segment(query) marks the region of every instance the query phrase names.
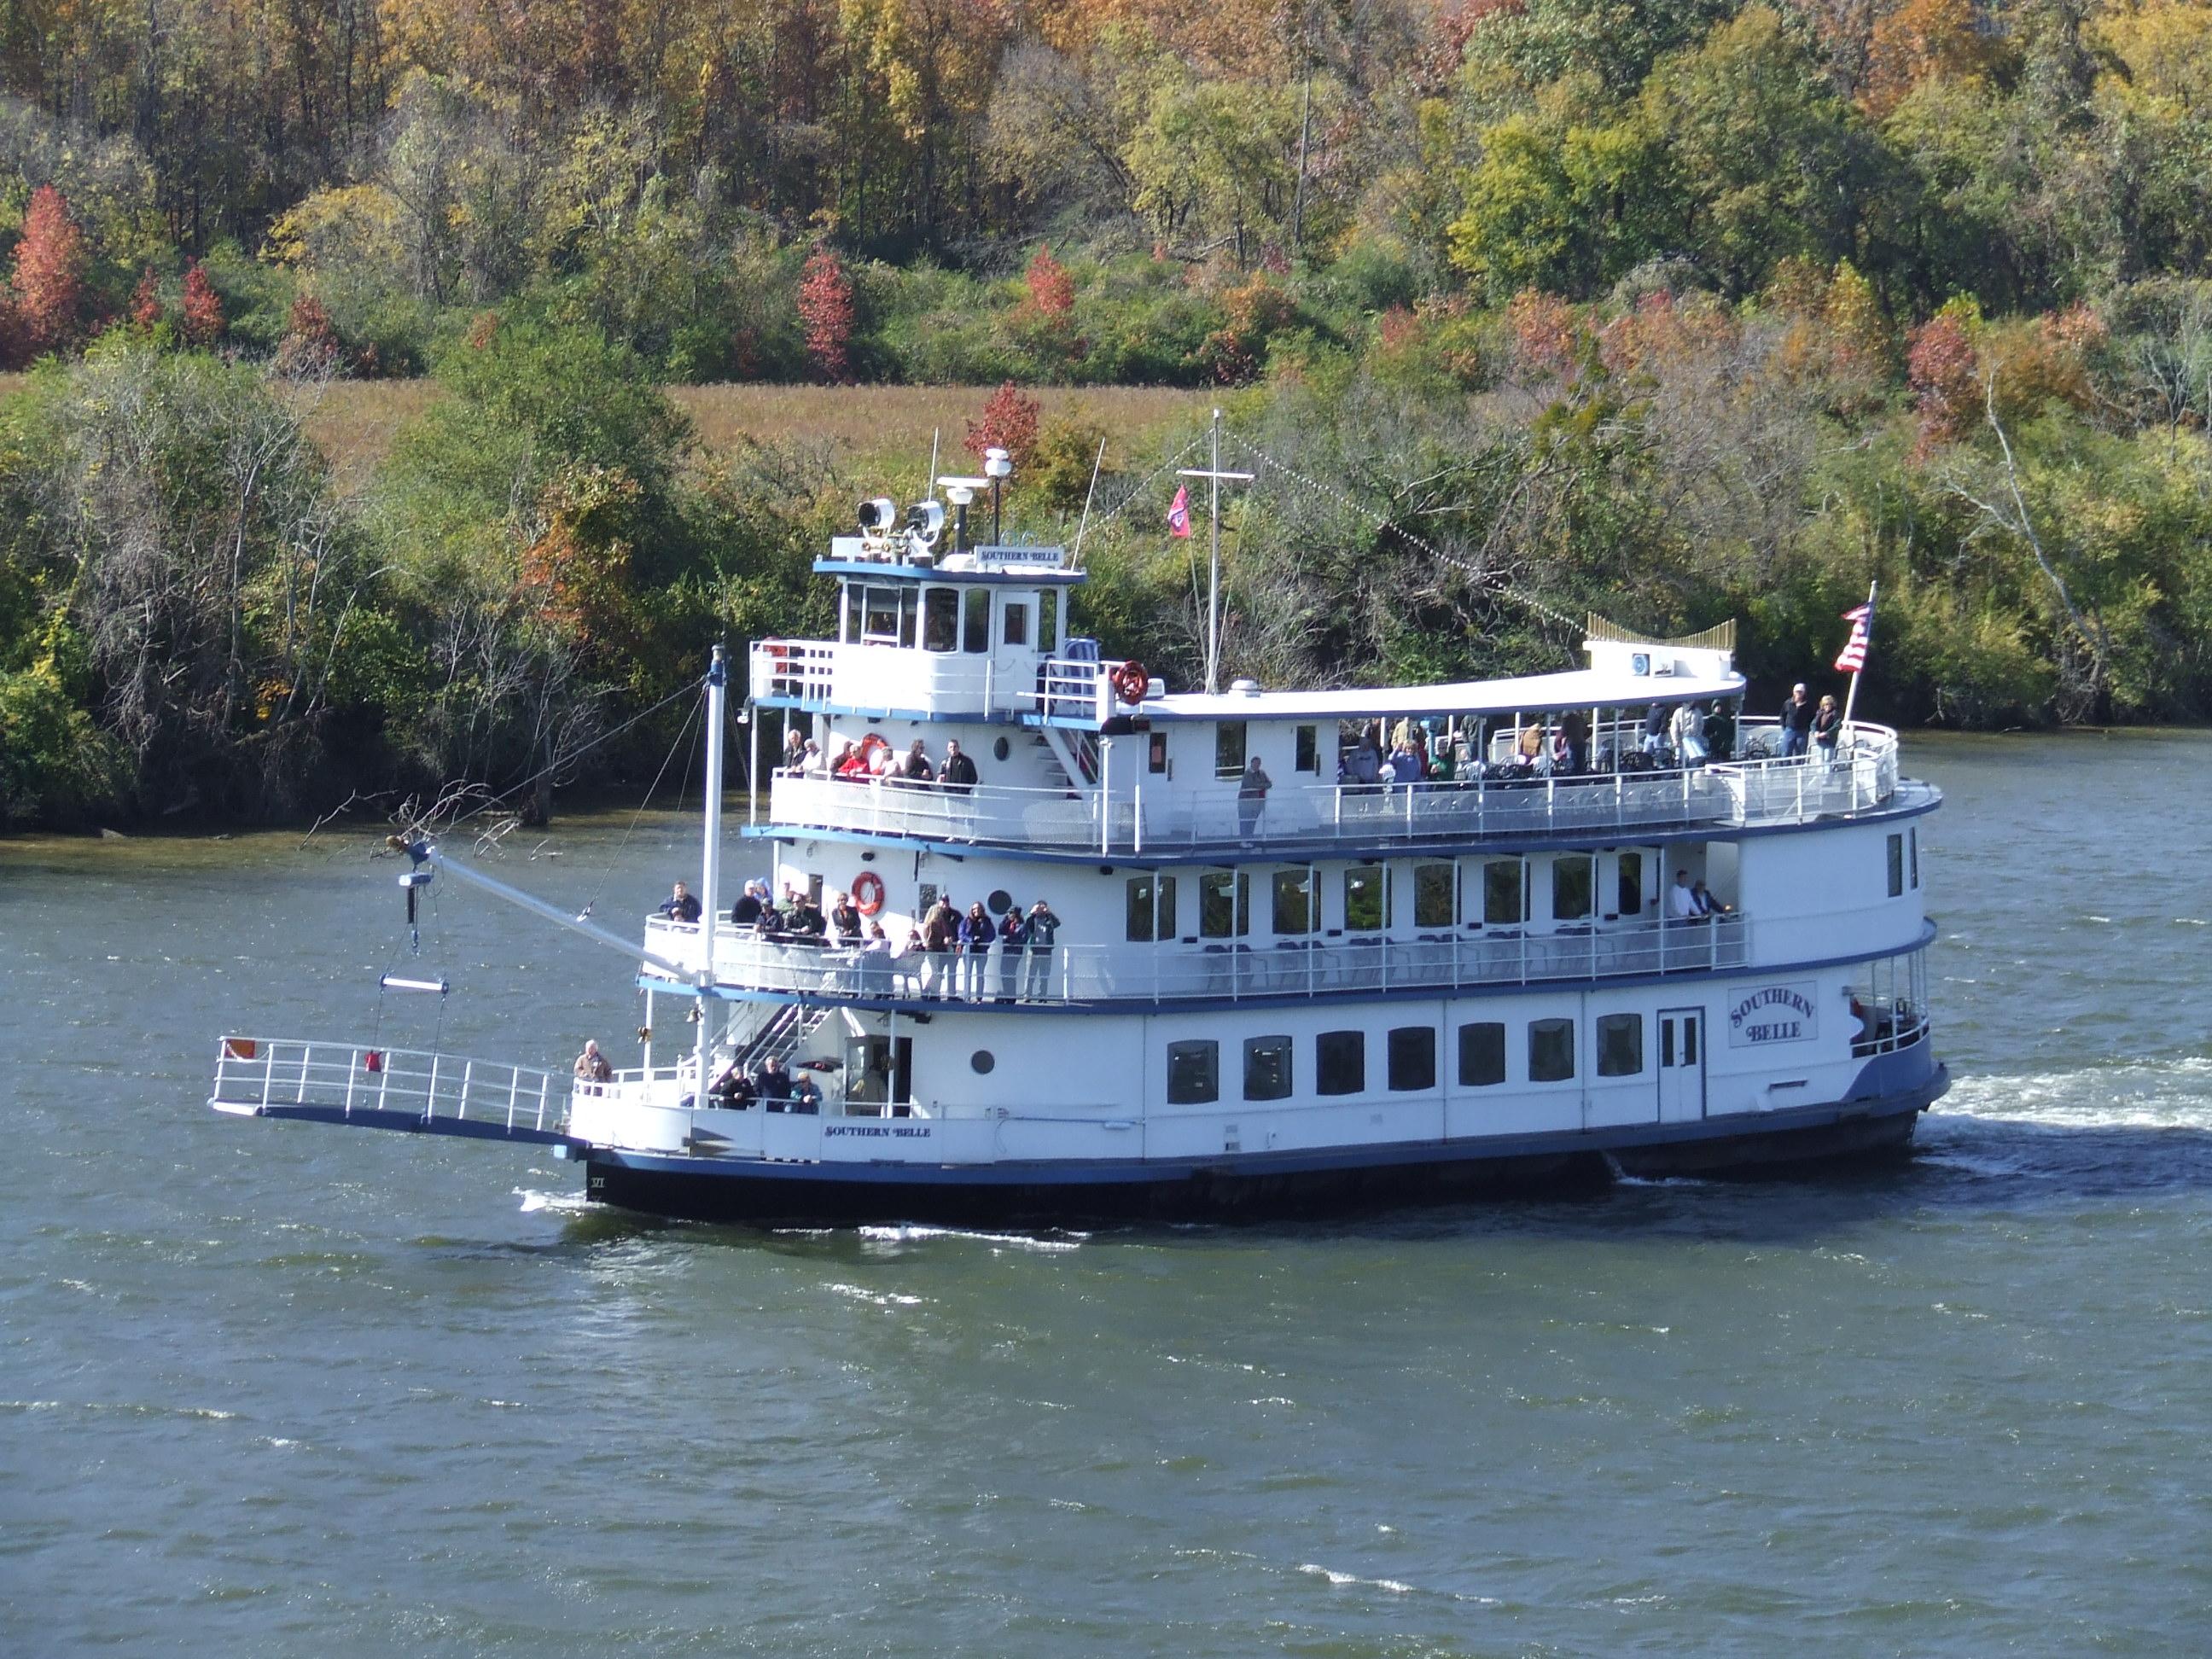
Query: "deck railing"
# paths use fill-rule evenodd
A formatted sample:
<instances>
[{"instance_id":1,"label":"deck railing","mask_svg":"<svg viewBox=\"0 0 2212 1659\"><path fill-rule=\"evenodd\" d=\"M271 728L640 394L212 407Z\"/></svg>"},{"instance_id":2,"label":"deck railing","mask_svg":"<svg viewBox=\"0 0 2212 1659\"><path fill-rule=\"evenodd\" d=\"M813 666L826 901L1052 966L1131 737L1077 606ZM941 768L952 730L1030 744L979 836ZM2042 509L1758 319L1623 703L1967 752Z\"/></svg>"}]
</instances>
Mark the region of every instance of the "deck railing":
<instances>
[{"instance_id":1,"label":"deck railing","mask_svg":"<svg viewBox=\"0 0 2212 1659\"><path fill-rule=\"evenodd\" d=\"M1198 1000L1240 1001L1358 991L1584 981L1730 969L1748 963L1748 918L1733 914L1695 922L1658 920L1540 931L1497 927L1477 932L1439 930L1407 938L1366 935L1252 944L1232 940L1150 945L1073 945L1011 951L999 945L975 955L795 945L767 940L724 923L716 938L717 981L751 990L837 1000L899 1002L945 999L1053 1006ZM678 961L697 960L699 929L656 920L648 927L647 947Z\"/></svg>"},{"instance_id":2,"label":"deck railing","mask_svg":"<svg viewBox=\"0 0 2212 1659\"><path fill-rule=\"evenodd\" d=\"M1545 772L1405 784L1300 784L1279 781L1262 802L1241 793L1235 781L1176 787L1114 757L1106 764L1107 787L1036 790L982 783L961 792L888 780L853 781L812 775L780 775L772 781L769 813L774 824L955 841L984 846L1079 849L1109 855L1273 846L1347 845L1364 848L1436 842L1692 826L1743 827L1857 811L1888 800L1898 787L1898 739L1893 730L1860 723L1854 746L1836 759L1765 755L1690 768L1553 775ZM1775 738L1771 726L1747 721L1748 739L1763 749Z\"/></svg>"},{"instance_id":3,"label":"deck railing","mask_svg":"<svg viewBox=\"0 0 2212 1659\"><path fill-rule=\"evenodd\" d=\"M346 1118L358 1114L392 1113L550 1132L556 1127L567 1103L567 1082L543 1071L451 1054L360 1045L233 1036L221 1039L210 1104L221 1110L248 1115L290 1108L316 1108Z\"/></svg>"}]
</instances>

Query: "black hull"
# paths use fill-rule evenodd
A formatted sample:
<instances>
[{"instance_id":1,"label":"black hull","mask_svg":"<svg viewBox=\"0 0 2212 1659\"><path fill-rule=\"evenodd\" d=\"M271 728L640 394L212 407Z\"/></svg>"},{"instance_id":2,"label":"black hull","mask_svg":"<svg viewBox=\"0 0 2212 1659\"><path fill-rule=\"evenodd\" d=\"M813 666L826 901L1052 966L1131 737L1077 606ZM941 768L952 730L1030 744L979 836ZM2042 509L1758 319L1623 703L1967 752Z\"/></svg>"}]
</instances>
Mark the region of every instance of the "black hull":
<instances>
[{"instance_id":1,"label":"black hull","mask_svg":"<svg viewBox=\"0 0 2212 1659\"><path fill-rule=\"evenodd\" d=\"M850 1179L821 1167L726 1163L705 1170L594 1149L585 1155L587 1198L613 1206L671 1218L763 1226L821 1226L914 1223L974 1228L1031 1228L1121 1223L1247 1222L1325 1218L1423 1206L1601 1191L1619 1176L1775 1177L1831 1174L1905 1157L1920 1111L1942 1090L1941 1081L1911 1098L1802 1115L1792 1126L1731 1134L1707 1124L1681 1139L1560 1146L1480 1156L1453 1147L1404 1150L1371 1161L1277 1168L1256 1159L1072 1178L1066 1170L952 1170L941 1167Z\"/></svg>"}]
</instances>

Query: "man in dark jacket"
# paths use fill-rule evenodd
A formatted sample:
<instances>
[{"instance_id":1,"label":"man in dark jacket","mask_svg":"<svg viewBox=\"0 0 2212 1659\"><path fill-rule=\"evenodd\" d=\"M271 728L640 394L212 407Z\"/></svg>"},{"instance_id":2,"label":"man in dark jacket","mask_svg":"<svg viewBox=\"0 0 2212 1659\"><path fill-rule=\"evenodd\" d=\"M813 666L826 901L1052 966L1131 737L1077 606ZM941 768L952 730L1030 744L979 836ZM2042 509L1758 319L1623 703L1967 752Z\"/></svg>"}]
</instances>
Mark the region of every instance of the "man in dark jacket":
<instances>
[{"instance_id":1,"label":"man in dark jacket","mask_svg":"<svg viewBox=\"0 0 2212 1659\"><path fill-rule=\"evenodd\" d=\"M1026 998L1031 1001L1042 1000L1048 990L1052 953L1060 921L1042 899L1034 902L1024 924L1027 942Z\"/></svg>"},{"instance_id":2,"label":"man in dark jacket","mask_svg":"<svg viewBox=\"0 0 2212 1659\"><path fill-rule=\"evenodd\" d=\"M1808 736L1818 705L1810 698L1806 684L1797 683L1782 708L1779 717L1782 732L1781 754L1784 757L1803 757L1807 751Z\"/></svg>"},{"instance_id":3,"label":"man in dark jacket","mask_svg":"<svg viewBox=\"0 0 2212 1659\"><path fill-rule=\"evenodd\" d=\"M963 751L957 740L948 740L945 759L939 773L939 780L949 793L966 795L978 781L977 770L972 759Z\"/></svg>"},{"instance_id":4,"label":"man in dark jacket","mask_svg":"<svg viewBox=\"0 0 2212 1659\"><path fill-rule=\"evenodd\" d=\"M658 915L683 924L696 924L701 918L702 906L699 898L690 893L684 882L677 880L673 885L672 896L659 907Z\"/></svg>"}]
</instances>

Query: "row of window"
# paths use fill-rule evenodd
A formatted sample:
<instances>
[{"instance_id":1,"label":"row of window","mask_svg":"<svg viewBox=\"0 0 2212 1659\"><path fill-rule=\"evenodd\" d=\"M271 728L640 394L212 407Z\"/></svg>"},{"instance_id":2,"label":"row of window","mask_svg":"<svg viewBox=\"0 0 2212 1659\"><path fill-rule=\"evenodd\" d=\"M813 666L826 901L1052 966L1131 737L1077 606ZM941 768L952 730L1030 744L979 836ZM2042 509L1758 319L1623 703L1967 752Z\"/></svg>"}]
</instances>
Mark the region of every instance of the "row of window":
<instances>
[{"instance_id":1,"label":"row of window","mask_svg":"<svg viewBox=\"0 0 2212 1659\"><path fill-rule=\"evenodd\" d=\"M1531 921L1538 864L1549 864L1549 918L1564 922L1592 919L1603 889L1610 899L1607 916L1642 915L1646 904L1647 859L1640 851L1567 854L1540 860L1522 858L1414 863L1410 869L1412 926L1449 928L1461 922L1514 926ZM1202 871L1196 878L1199 938L1236 939L1251 933L1254 874L1247 871ZM1183 927L1177 876L1153 872L1130 877L1126 884L1126 939L1135 943L1175 939ZM1312 866L1296 866L1262 875L1274 935L1296 936L1319 932L1323 925L1320 899L1324 877ZM1395 915L1393 866L1358 865L1340 872L1340 927L1350 933L1379 933L1389 927Z\"/></svg>"},{"instance_id":2,"label":"row of window","mask_svg":"<svg viewBox=\"0 0 2212 1659\"><path fill-rule=\"evenodd\" d=\"M1368 1091L1368 1035L1360 1030L1320 1032L1312 1039L1312 1094L1322 1097L1352 1095ZM1430 1025L1393 1028L1382 1044L1384 1086L1391 1091L1421 1092L1437 1088L1438 1030ZM1166 1098L1172 1104L1213 1103L1220 1099L1220 1042L1212 1039L1190 1039L1167 1044ZM1249 1102L1282 1101L1297 1092L1294 1038L1285 1034L1246 1038L1243 1043L1243 1099ZM1501 1085L1508 1080L1508 1026L1503 1022L1478 1020L1457 1027L1456 1077L1459 1086L1479 1087ZM1524 1027L1528 1082L1571 1082L1576 1075L1576 1021L1565 1016L1528 1020ZM1596 1071L1601 1078L1634 1077L1644 1070L1644 1018L1639 1012L1601 1014L1595 1021ZM1696 1025L1685 1029L1684 1042L1694 1045ZM1680 1062L1694 1066L1698 1060L1692 1045Z\"/></svg>"},{"instance_id":3,"label":"row of window","mask_svg":"<svg viewBox=\"0 0 2212 1659\"><path fill-rule=\"evenodd\" d=\"M864 642L914 647L919 629L921 648L931 652L984 653L993 647L993 589L983 586L962 590L936 586L918 589L911 584L851 585L846 590L842 637L847 643ZM1027 647L1035 616L1037 649L1048 653L1053 648L1057 628L1058 593L1049 590L1039 594L1017 591L1002 594L1000 607L1000 642L1010 647Z\"/></svg>"}]
</instances>

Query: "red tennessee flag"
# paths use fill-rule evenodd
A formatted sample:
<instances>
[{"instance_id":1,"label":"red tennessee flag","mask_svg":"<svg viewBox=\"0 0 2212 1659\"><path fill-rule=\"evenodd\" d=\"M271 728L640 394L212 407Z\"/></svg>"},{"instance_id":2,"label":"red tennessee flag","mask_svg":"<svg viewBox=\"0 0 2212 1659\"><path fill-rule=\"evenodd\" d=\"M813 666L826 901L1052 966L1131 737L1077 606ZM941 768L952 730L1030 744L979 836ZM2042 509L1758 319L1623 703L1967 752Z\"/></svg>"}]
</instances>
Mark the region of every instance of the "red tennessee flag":
<instances>
[{"instance_id":1,"label":"red tennessee flag","mask_svg":"<svg viewBox=\"0 0 2212 1659\"><path fill-rule=\"evenodd\" d=\"M1176 495L1170 506L1167 518L1167 526L1171 537L1186 539L1192 534L1191 529L1187 486L1179 486Z\"/></svg>"}]
</instances>

